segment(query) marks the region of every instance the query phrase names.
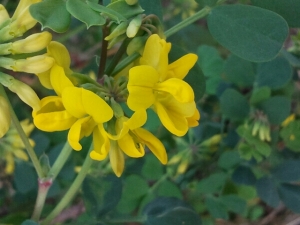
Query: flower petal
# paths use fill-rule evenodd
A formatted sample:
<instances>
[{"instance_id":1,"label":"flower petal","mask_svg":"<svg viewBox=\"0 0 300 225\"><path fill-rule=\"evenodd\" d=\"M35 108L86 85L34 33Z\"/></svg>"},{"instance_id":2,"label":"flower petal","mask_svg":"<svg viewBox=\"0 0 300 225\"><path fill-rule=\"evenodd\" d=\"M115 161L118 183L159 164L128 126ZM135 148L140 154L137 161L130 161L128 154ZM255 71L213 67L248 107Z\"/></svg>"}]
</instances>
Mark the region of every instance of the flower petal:
<instances>
[{"instance_id":1,"label":"flower petal","mask_svg":"<svg viewBox=\"0 0 300 225\"><path fill-rule=\"evenodd\" d=\"M197 62L198 56L190 53L185 55L174 62L168 65L168 74L166 79L173 78L177 78L182 80L187 75L189 71L195 64Z\"/></svg>"},{"instance_id":2,"label":"flower petal","mask_svg":"<svg viewBox=\"0 0 300 225\"><path fill-rule=\"evenodd\" d=\"M191 127L195 127L199 125L199 122L198 122L200 119L200 114L198 110L199 109L196 109L194 114L190 117L188 117L186 118L188 122L188 126Z\"/></svg>"},{"instance_id":3,"label":"flower petal","mask_svg":"<svg viewBox=\"0 0 300 225\"><path fill-rule=\"evenodd\" d=\"M100 124L94 129L93 134L93 140L94 150L91 151L90 156L93 159L99 161L105 159L109 151L110 147L110 141L103 127L103 124Z\"/></svg>"},{"instance_id":4,"label":"flower petal","mask_svg":"<svg viewBox=\"0 0 300 225\"><path fill-rule=\"evenodd\" d=\"M124 153L130 157L136 158L144 156L145 153L144 148L141 143L139 143L133 139L133 137L129 134L128 133L118 140L118 144L121 149L122 149Z\"/></svg>"},{"instance_id":5,"label":"flower petal","mask_svg":"<svg viewBox=\"0 0 300 225\"><path fill-rule=\"evenodd\" d=\"M157 84L155 87L156 90L166 92L171 94L174 98L180 102L184 103L194 101L194 94L193 90L190 86L189 84L182 80L176 78L172 78Z\"/></svg>"},{"instance_id":6,"label":"flower petal","mask_svg":"<svg viewBox=\"0 0 300 225\"><path fill-rule=\"evenodd\" d=\"M50 79L51 85L59 97L60 96L62 95L62 91L67 87L74 87L74 85L73 84L65 74L64 70L62 67L55 64L52 68L50 72Z\"/></svg>"},{"instance_id":7,"label":"flower petal","mask_svg":"<svg viewBox=\"0 0 300 225\"><path fill-rule=\"evenodd\" d=\"M89 136L92 132L96 124L95 123L90 116L89 116L77 120L72 126L69 131L68 136L68 141L71 146L74 150L81 150L82 148L81 144L78 142L85 136Z\"/></svg>"},{"instance_id":8,"label":"flower petal","mask_svg":"<svg viewBox=\"0 0 300 225\"><path fill-rule=\"evenodd\" d=\"M160 161L163 164L167 164L168 159L167 158L167 154L164 146L159 139L154 136L153 134L146 130L142 128L137 128L134 132L138 137L138 138L142 140L145 144Z\"/></svg>"},{"instance_id":9,"label":"flower petal","mask_svg":"<svg viewBox=\"0 0 300 225\"><path fill-rule=\"evenodd\" d=\"M123 172L125 164L124 155L123 153L118 146L117 142L116 141L112 141L111 146L109 153L110 158L110 162L113 170L116 175L116 176L120 177Z\"/></svg>"},{"instance_id":10,"label":"flower petal","mask_svg":"<svg viewBox=\"0 0 300 225\"><path fill-rule=\"evenodd\" d=\"M112 118L113 112L111 108L104 100L94 93L88 90L82 88L72 87L68 87L63 90L62 96L63 102L67 111L75 117L80 118L87 114L91 116L95 122L100 123L106 122Z\"/></svg>"},{"instance_id":11,"label":"flower petal","mask_svg":"<svg viewBox=\"0 0 300 225\"><path fill-rule=\"evenodd\" d=\"M37 111L33 110L32 115L35 126L41 130L49 132L66 130L69 129L76 120L76 118L74 117L66 111L63 105L62 100L60 97L56 96L48 96L50 97L46 97L41 100L41 109Z\"/></svg>"},{"instance_id":12,"label":"flower petal","mask_svg":"<svg viewBox=\"0 0 300 225\"><path fill-rule=\"evenodd\" d=\"M160 74L161 78L160 80L163 81L167 73L168 63L168 54L171 48L171 44L166 42L165 40L160 38L157 34L152 34L148 39L145 45L143 55L140 60L140 64L143 65L147 65L151 66L156 69L159 74Z\"/></svg>"},{"instance_id":13,"label":"flower petal","mask_svg":"<svg viewBox=\"0 0 300 225\"><path fill-rule=\"evenodd\" d=\"M70 56L68 51L64 45L60 43L55 41L51 41L47 48L47 55L48 55L54 58L56 64L57 64L62 67L65 71L67 75L68 74L70 73L70 67L71 61Z\"/></svg>"},{"instance_id":14,"label":"flower petal","mask_svg":"<svg viewBox=\"0 0 300 225\"><path fill-rule=\"evenodd\" d=\"M148 108L153 104L154 100L153 88L158 81L159 77L157 71L153 68L149 66L137 66L130 69L129 74L129 79L127 87L129 92L129 97L128 95L127 103L130 109L136 111L140 109L144 109Z\"/></svg>"}]
</instances>

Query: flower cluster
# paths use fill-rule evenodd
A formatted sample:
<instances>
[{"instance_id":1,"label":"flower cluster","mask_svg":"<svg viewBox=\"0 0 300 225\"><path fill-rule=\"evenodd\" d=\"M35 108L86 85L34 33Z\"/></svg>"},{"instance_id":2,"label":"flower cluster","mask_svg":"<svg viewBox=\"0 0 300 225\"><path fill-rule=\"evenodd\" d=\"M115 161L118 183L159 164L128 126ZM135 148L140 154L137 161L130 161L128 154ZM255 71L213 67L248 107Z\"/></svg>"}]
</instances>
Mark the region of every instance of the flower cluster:
<instances>
[{"instance_id":1,"label":"flower cluster","mask_svg":"<svg viewBox=\"0 0 300 225\"><path fill-rule=\"evenodd\" d=\"M44 86L54 89L56 95L46 97L41 100L41 109L33 111L34 124L40 129L48 132L68 130L68 142L74 150L82 150L80 140L85 137L93 135L93 148L89 155L92 159L100 161L109 156L113 171L120 177L124 169L125 159L124 155L136 158L144 156L146 145L163 164L167 164L167 156L165 148L157 137L142 127L147 120L147 109L152 108L158 115L163 125L172 133L178 136L183 136L187 132L189 127L196 126L200 117L194 101L194 94L192 89L183 79L197 60L197 56L189 53L173 63L168 64L168 54L172 45L156 35L151 35L148 39L142 56L139 61L139 65L131 68L128 76L119 76L115 78L104 76L99 83L86 76L84 79L78 74L73 73L70 69L70 57L64 46L52 41L47 49L47 54L54 59L54 63L50 70L38 76ZM121 106L122 101L126 103L133 112L131 116L125 114Z\"/></svg>"}]
</instances>

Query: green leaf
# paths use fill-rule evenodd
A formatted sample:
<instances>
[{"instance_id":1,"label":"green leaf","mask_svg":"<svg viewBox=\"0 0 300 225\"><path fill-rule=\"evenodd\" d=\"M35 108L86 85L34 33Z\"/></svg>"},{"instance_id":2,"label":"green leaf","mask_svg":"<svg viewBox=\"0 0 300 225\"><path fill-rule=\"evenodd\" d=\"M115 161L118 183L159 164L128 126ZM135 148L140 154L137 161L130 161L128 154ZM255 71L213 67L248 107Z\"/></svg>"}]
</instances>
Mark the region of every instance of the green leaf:
<instances>
[{"instance_id":1,"label":"green leaf","mask_svg":"<svg viewBox=\"0 0 300 225\"><path fill-rule=\"evenodd\" d=\"M161 0L150 0L152 1L146 0L139 0L139 3L144 10L145 10L144 12L146 15L153 14L159 17L160 21L163 21L163 9L162 5Z\"/></svg>"},{"instance_id":2,"label":"green leaf","mask_svg":"<svg viewBox=\"0 0 300 225\"><path fill-rule=\"evenodd\" d=\"M275 177L282 182L289 182L300 181L300 160L287 160L289 161L285 161L274 169L272 173L274 177Z\"/></svg>"},{"instance_id":3,"label":"green leaf","mask_svg":"<svg viewBox=\"0 0 300 225\"><path fill-rule=\"evenodd\" d=\"M160 184L157 190L157 194L158 196L167 197L174 197L180 199L184 198L183 197L181 192L178 186L172 182L167 180Z\"/></svg>"},{"instance_id":4,"label":"green leaf","mask_svg":"<svg viewBox=\"0 0 300 225\"><path fill-rule=\"evenodd\" d=\"M86 209L91 214L96 217L100 215L106 214L114 208L115 208L121 198L122 185L121 180L113 176L108 176L103 178L101 177L93 177L89 176L85 178L82 186L83 196Z\"/></svg>"},{"instance_id":5,"label":"green leaf","mask_svg":"<svg viewBox=\"0 0 300 225\"><path fill-rule=\"evenodd\" d=\"M188 225L201 225L201 220L197 213L189 207L186 203L181 200L174 198L157 198L146 206L143 211L143 214L146 215L146 220L145 225L183 225L181 224Z\"/></svg>"},{"instance_id":6,"label":"green leaf","mask_svg":"<svg viewBox=\"0 0 300 225\"><path fill-rule=\"evenodd\" d=\"M146 161L144 165L143 166L142 171L142 175L146 178L152 180L158 180L163 174L164 173L162 164L159 161L153 154L149 154L145 157L146 159Z\"/></svg>"},{"instance_id":7,"label":"green leaf","mask_svg":"<svg viewBox=\"0 0 300 225\"><path fill-rule=\"evenodd\" d=\"M49 28L56 32L61 33L65 32L69 27L71 21L71 17L69 12L67 10L65 1L59 0L44 0L44 1L34 4L30 6L30 12L33 17L34 18L42 25L42 29L47 28Z\"/></svg>"},{"instance_id":8,"label":"green leaf","mask_svg":"<svg viewBox=\"0 0 300 225\"><path fill-rule=\"evenodd\" d=\"M289 116L291 108L291 100L285 97L281 96L274 96L265 101L260 104L259 108L263 110L263 111L268 117L270 123L273 124L279 125L281 123Z\"/></svg>"},{"instance_id":9,"label":"green leaf","mask_svg":"<svg viewBox=\"0 0 300 225\"><path fill-rule=\"evenodd\" d=\"M278 206L280 202L279 195L277 189L276 183L274 179L270 177L262 177L257 181L256 186L257 192L259 197L266 203L270 206L274 207L274 208Z\"/></svg>"},{"instance_id":10,"label":"green leaf","mask_svg":"<svg viewBox=\"0 0 300 225\"><path fill-rule=\"evenodd\" d=\"M298 120L294 120L296 121L291 121L288 125L282 128L280 132L280 137L282 137L286 146L290 149L294 151L299 152L300 150L300 121Z\"/></svg>"},{"instance_id":11,"label":"green leaf","mask_svg":"<svg viewBox=\"0 0 300 225\"><path fill-rule=\"evenodd\" d=\"M25 220L24 223L23 221L21 225L37 225L39 224L32 220Z\"/></svg>"},{"instance_id":12,"label":"green leaf","mask_svg":"<svg viewBox=\"0 0 300 225\"><path fill-rule=\"evenodd\" d=\"M15 167L14 176L14 182L16 186L17 191L23 194L27 193L30 191L37 189L37 177L36 172L33 167L26 162L22 162L16 163Z\"/></svg>"},{"instance_id":13,"label":"green leaf","mask_svg":"<svg viewBox=\"0 0 300 225\"><path fill-rule=\"evenodd\" d=\"M296 213L300 213L300 187L299 185L285 184L281 184L278 189L280 197L280 198L286 206L286 207L290 209Z\"/></svg>"},{"instance_id":14,"label":"green leaf","mask_svg":"<svg viewBox=\"0 0 300 225\"><path fill-rule=\"evenodd\" d=\"M239 196L235 195L224 195L219 198L222 203L226 206L228 210L238 214L243 214L245 212L247 205L246 201L240 198Z\"/></svg>"},{"instance_id":15,"label":"green leaf","mask_svg":"<svg viewBox=\"0 0 300 225\"><path fill-rule=\"evenodd\" d=\"M279 52L288 34L288 27L286 21L279 15L268 10L248 5L224 5L213 8L207 19L209 29L213 37L222 45L227 48L233 53L242 58L249 61L258 62L268 61L274 58Z\"/></svg>"},{"instance_id":16,"label":"green leaf","mask_svg":"<svg viewBox=\"0 0 300 225\"><path fill-rule=\"evenodd\" d=\"M253 85L254 79L255 79L253 66L251 62L248 61L234 55L230 55L232 56L229 56L225 63L224 68L224 73L226 78L231 82L239 86L245 87L249 87Z\"/></svg>"},{"instance_id":17,"label":"green leaf","mask_svg":"<svg viewBox=\"0 0 300 225\"><path fill-rule=\"evenodd\" d=\"M208 197L207 199L206 197L205 203L208 210L212 217L216 218L217 219L221 219L228 220L229 218L229 216L225 205L218 199L210 197Z\"/></svg>"},{"instance_id":18,"label":"green leaf","mask_svg":"<svg viewBox=\"0 0 300 225\"><path fill-rule=\"evenodd\" d=\"M299 12L300 6L300 1L296 0L283 0L285 1L279 0L251 0L252 4L256 6L264 8L275 12L282 16L282 17L286 20L290 27L300 27L300 16Z\"/></svg>"},{"instance_id":19,"label":"green leaf","mask_svg":"<svg viewBox=\"0 0 300 225\"><path fill-rule=\"evenodd\" d=\"M197 101L201 99L205 92L205 78L202 72L197 63L196 63L193 68L189 71L188 75L184 78L184 82L185 81L193 88L195 96L195 101ZM188 53L179 47L173 44L169 55L169 61L170 63L173 62L181 57L186 54Z\"/></svg>"},{"instance_id":20,"label":"green leaf","mask_svg":"<svg viewBox=\"0 0 300 225\"><path fill-rule=\"evenodd\" d=\"M219 0L195 0L199 5L201 7L210 6L210 7L214 6L217 2Z\"/></svg>"},{"instance_id":21,"label":"green leaf","mask_svg":"<svg viewBox=\"0 0 300 225\"><path fill-rule=\"evenodd\" d=\"M227 151L223 153L222 153L218 160L218 166L223 169L229 169L237 165L241 160L239 153L236 151Z\"/></svg>"},{"instance_id":22,"label":"green leaf","mask_svg":"<svg viewBox=\"0 0 300 225\"><path fill-rule=\"evenodd\" d=\"M207 77L206 86L207 86L206 90L208 94L215 94L218 86L221 79L221 74L223 70L223 66L224 64L223 60L220 56L218 50L213 47L205 45L203 45L198 48L197 53L198 57L198 63L205 77Z\"/></svg>"},{"instance_id":23,"label":"green leaf","mask_svg":"<svg viewBox=\"0 0 300 225\"><path fill-rule=\"evenodd\" d=\"M251 168L244 166L240 166L236 168L232 175L232 181L238 184L249 185L254 185L256 182L256 178L254 174L251 169Z\"/></svg>"},{"instance_id":24,"label":"green leaf","mask_svg":"<svg viewBox=\"0 0 300 225\"><path fill-rule=\"evenodd\" d=\"M207 194L219 192L221 189L225 184L227 178L227 174L226 174L223 172L218 172L220 173L215 173L211 175L208 177L204 178L198 182L197 187L196 187L198 192L200 193Z\"/></svg>"},{"instance_id":25,"label":"green leaf","mask_svg":"<svg viewBox=\"0 0 300 225\"><path fill-rule=\"evenodd\" d=\"M258 65L257 69L257 73L256 82L258 86L258 87L267 86L271 88L272 89L278 89L283 87L284 86L291 80L292 76L292 69L289 63L284 57L280 56L269 62L262 63Z\"/></svg>"},{"instance_id":26,"label":"green leaf","mask_svg":"<svg viewBox=\"0 0 300 225\"><path fill-rule=\"evenodd\" d=\"M241 120L245 119L248 115L250 111L250 107L248 102L246 98L237 91L233 89L228 89L223 92L223 93L220 98L221 110L224 116L232 120Z\"/></svg>"},{"instance_id":27,"label":"green leaf","mask_svg":"<svg viewBox=\"0 0 300 225\"><path fill-rule=\"evenodd\" d=\"M68 0L66 5L67 9L72 16L86 24L87 28L88 28L95 25L104 25L106 21L105 18L98 13L93 10L86 4L84 0Z\"/></svg>"},{"instance_id":28,"label":"green leaf","mask_svg":"<svg viewBox=\"0 0 300 225\"><path fill-rule=\"evenodd\" d=\"M250 103L252 104L256 104L268 99L271 95L271 91L270 87L266 86L261 87L257 88L254 89L250 98Z\"/></svg>"}]
</instances>

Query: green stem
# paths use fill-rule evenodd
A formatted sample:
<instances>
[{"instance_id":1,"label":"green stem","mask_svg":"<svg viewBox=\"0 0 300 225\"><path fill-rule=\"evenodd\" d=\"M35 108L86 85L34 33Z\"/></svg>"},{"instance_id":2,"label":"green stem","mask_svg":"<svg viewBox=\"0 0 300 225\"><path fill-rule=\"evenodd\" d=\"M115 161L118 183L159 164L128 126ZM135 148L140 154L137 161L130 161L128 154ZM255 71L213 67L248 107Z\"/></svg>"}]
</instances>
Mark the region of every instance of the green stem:
<instances>
[{"instance_id":1,"label":"green stem","mask_svg":"<svg viewBox=\"0 0 300 225\"><path fill-rule=\"evenodd\" d=\"M118 51L114 56L112 60L109 64L105 71L105 74L110 75L113 71L116 66L122 57L125 52L128 45L131 39L126 38L123 42L119 49L118 50Z\"/></svg>"},{"instance_id":2,"label":"green stem","mask_svg":"<svg viewBox=\"0 0 300 225\"><path fill-rule=\"evenodd\" d=\"M48 192L52 184L52 179L39 179L38 186L38 193L36 202L33 214L31 219L37 222L39 221L42 211L42 210L44 206L47 195Z\"/></svg>"},{"instance_id":3,"label":"green stem","mask_svg":"<svg viewBox=\"0 0 300 225\"><path fill-rule=\"evenodd\" d=\"M135 60L140 57L140 54L137 52L133 53L132 55L128 56L117 65L113 71L111 75L112 76L116 75L118 73L128 65Z\"/></svg>"},{"instance_id":4,"label":"green stem","mask_svg":"<svg viewBox=\"0 0 300 225\"><path fill-rule=\"evenodd\" d=\"M46 218L41 224L44 225L50 224L50 223L70 202L79 189L91 166L93 161L90 157L88 153L81 169L79 173L67 192L58 204L54 209Z\"/></svg>"},{"instance_id":5,"label":"green stem","mask_svg":"<svg viewBox=\"0 0 300 225\"><path fill-rule=\"evenodd\" d=\"M164 174L154 185L153 185L149 188L148 193L151 193L155 191L163 181L164 181L169 177L169 173Z\"/></svg>"},{"instance_id":6,"label":"green stem","mask_svg":"<svg viewBox=\"0 0 300 225\"><path fill-rule=\"evenodd\" d=\"M207 6L205 6L205 7L193 15L172 27L168 30L164 32L164 33L166 37L170 37L172 35L176 33L180 30L191 24L200 19L206 16L211 10L211 8Z\"/></svg>"},{"instance_id":7,"label":"green stem","mask_svg":"<svg viewBox=\"0 0 300 225\"><path fill-rule=\"evenodd\" d=\"M59 155L55 161L53 165L49 171L47 177L52 178L54 180L64 165L65 163L68 159L72 151L72 149L68 142L69 141L67 141L64 146Z\"/></svg>"},{"instance_id":8,"label":"green stem","mask_svg":"<svg viewBox=\"0 0 300 225\"><path fill-rule=\"evenodd\" d=\"M12 121L20 137L23 142L29 156L31 160L40 179L45 177L45 175L43 172L42 168L35 152L30 143L28 138L25 133L14 111L12 106L4 89L2 85L0 83L0 95L1 95L7 99L7 102L9 106L11 115Z\"/></svg>"},{"instance_id":9,"label":"green stem","mask_svg":"<svg viewBox=\"0 0 300 225\"><path fill-rule=\"evenodd\" d=\"M98 80L102 78L104 74L105 67L107 58L107 53L108 41L105 40L105 37L108 36L109 32L109 28L105 25L102 29L102 42L101 53L99 66L98 71L98 77L97 75Z\"/></svg>"}]
</instances>

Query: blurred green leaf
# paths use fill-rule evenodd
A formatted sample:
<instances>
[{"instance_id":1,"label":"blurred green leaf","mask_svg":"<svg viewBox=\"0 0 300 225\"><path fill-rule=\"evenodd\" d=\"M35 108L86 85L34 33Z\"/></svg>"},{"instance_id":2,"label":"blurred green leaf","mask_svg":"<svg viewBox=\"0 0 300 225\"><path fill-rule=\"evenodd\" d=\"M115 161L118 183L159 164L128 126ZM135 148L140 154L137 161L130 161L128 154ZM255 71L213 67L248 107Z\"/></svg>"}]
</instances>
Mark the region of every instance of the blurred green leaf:
<instances>
[{"instance_id":1,"label":"blurred green leaf","mask_svg":"<svg viewBox=\"0 0 300 225\"><path fill-rule=\"evenodd\" d=\"M256 181L256 177L255 176L251 169L251 168L244 166L240 166L236 168L232 175L232 179L235 183L239 184L248 185L255 185Z\"/></svg>"},{"instance_id":2,"label":"blurred green leaf","mask_svg":"<svg viewBox=\"0 0 300 225\"><path fill-rule=\"evenodd\" d=\"M24 223L23 221L21 225L37 225L39 224L32 220L25 220Z\"/></svg>"},{"instance_id":3,"label":"blurred green leaf","mask_svg":"<svg viewBox=\"0 0 300 225\"><path fill-rule=\"evenodd\" d=\"M183 197L181 192L178 186L172 182L167 180L163 182L159 185L159 186L157 190L157 194L158 196L167 197L175 197L179 199L182 199Z\"/></svg>"},{"instance_id":4,"label":"blurred green leaf","mask_svg":"<svg viewBox=\"0 0 300 225\"><path fill-rule=\"evenodd\" d=\"M85 23L88 29L90 26L99 25L104 25L106 21L106 19L98 13L93 10L88 6L84 0L68 0L66 4L66 5L68 11L72 16Z\"/></svg>"},{"instance_id":5,"label":"blurred green leaf","mask_svg":"<svg viewBox=\"0 0 300 225\"><path fill-rule=\"evenodd\" d=\"M265 101L260 104L259 109L260 107L263 111L268 117L270 123L273 124L278 125L284 121L289 115L291 110L291 100L285 97L281 96L274 96Z\"/></svg>"},{"instance_id":6,"label":"blurred green leaf","mask_svg":"<svg viewBox=\"0 0 300 225\"><path fill-rule=\"evenodd\" d=\"M33 17L34 18L42 25L42 29L49 28L56 32L61 33L66 31L69 27L71 20L71 16L69 12L67 11L66 7L66 3L65 1L57 0L44 0L44 1L34 4L30 6L30 12Z\"/></svg>"},{"instance_id":7,"label":"blurred green leaf","mask_svg":"<svg viewBox=\"0 0 300 225\"><path fill-rule=\"evenodd\" d=\"M38 157L40 157L48 148L50 144L50 140L49 139L45 134L41 132L37 132L36 134L35 132L33 136L32 134L32 138L34 141L35 142L34 149Z\"/></svg>"},{"instance_id":8,"label":"blurred green leaf","mask_svg":"<svg viewBox=\"0 0 300 225\"><path fill-rule=\"evenodd\" d=\"M279 15L268 10L248 5L240 5L224 5L213 8L207 19L209 29L214 38L222 45L227 48L233 53L246 60L257 62L269 61L274 58L279 52L288 34L288 27L286 21Z\"/></svg>"},{"instance_id":9,"label":"blurred green leaf","mask_svg":"<svg viewBox=\"0 0 300 225\"><path fill-rule=\"evenodd\" d=\"M241 160L239 153L236 151L226 151L221 154L218 160L218 166L223 169L229 169L237 165Z\"/></svg>"},{"instance_id":10,"label":"blurred green leaf","mask_svg":"<svg viewBox=\"0 0 300 225\"><path fill-rule=\"evenodd\" d=\"M256 84L257 82L258 87L267 86L271 88L272 89L278 89L283 87L284 86L291 80L292 76L292 69L288 61L283 57L276 57L275 59L269 62L258 64L257 71Z\"/></svg>"},{"instance_id":11,"label":"blurred green leaf","mask_svg":"<svg viewBox=\"0 0 300 225\"><path fill-rule=\"evenodd\" d=\"M32 166L27 162L25 162L21 161L21 162L16 163L15 167L14 176L14 183L16 187L17 191L23 194L27 193L33 190L37 190L38 184L38 180L36 172Z\"/></svg>"},{"instance_id":12,"label":"blurred green leaf","mask_svg":"<svg viewBox=\"0 0 300 225\"><path fill-rule=\"evenodd\" d=\"M266 203L270 206L274 207L274 208L278 206L280 202L279 194L278 194L276 181L273 178L269 177L262 177L257 181L256 186L257 192L259 197Z\"/></svg>"},{"instance_id":13,"label":"blurred green leaf","mask_svg":"<svg viewBox=\"0 0 300 225\"><path fill-rule=\"evenodd\" d=\"M287 182L300 181L300 160L289 160L285 161L274 169L272 173L274 177L281 181L282 182Z\"/></svg>"},{"instance_id":14,"label":"blurred green leaf","mask_svg":"<svg viewBox=\"0 0 300 225\"><path fill-rule=\"evenodd\" d=\"M198 57L198 63L203 73L207 78L206 83L206 89L207 93L211 94L215 94L218 86L221 79L221 74L223 70L223 66L224 64L223 60L220 56L219 53L216 48L210 46L204 45L203 45L198 48L197 53Z\"/></svg>"},{"instance_id":15,"label":"blurred green leaf","mask_svg":"<svg viewBox=\"0 0 300 225\"><path fill-rule=\"evenodd\" d=\"M197 185L197 190L199 193L208 194L217 192L221 191L221 189L224 185L226 181L228 175L223 172L217 172L219 173L215 173L199 181L199 182Z\"/></svg>"},{"instance_id":16,"label":"blurred green leaf","mask_svg":"<svg viewBox=\"0 0 300 225\"><path fill-rule=\"evenodd\" d=\"M300 121L298 120L294 120L296 121L291 121L288 125L282 128L280 132L280 137L283 138L285 145L290 149L294 151L299 152L300 150Z\"/></svg>"},{"instance_id":17,"label":"blurred green leaf","mask_svg":"<svg viewBox=\"0 0 300 225\"><path fill-rule=\"evenodd\" d=\"M299 185L287 184L283 184L279 185L278 189L280 197L280 198L286 206L286 207L290 209L294 212L296 213L300 213L300 187Z\"/></svg>"},{"instance_id":18,"label":"blurred green leaf","mask_svg":"<svg viewBox=\"0 0 300 225\"><path fill-rule=\"evenodd\" d=\"M181 224L190 225L201 225L201 220L197 213L189 207L186 203L181 200L174 198L158 198L153 201L144 207L143 214L146 215L146 220L145 225L183 225Z\"/></svg>"},{"instance_id":19,"label":"blurred green leaf","mask_svg":"<svg viewBox=\"0 0 300 225\"><path fill-rule=\"evenodd\" d=\"M270 87L266 86L261 87L257 88L254 89L250 98L250 103L252 104L256 104L268 99L271 95L271 91Z\"/></svg>"},{"instance_id":20,"label":"blurred green leaf","mask_svg":"<svg viewBox=\"0 0 300 225\"><path fill-rule=\"evenodd\" d=\"M221 219L228 220L229 218L229 217L226 206L218 199L212 197L208 197L207 199L206 197L205 203L208 210L212 217L216 218L217 219Z\"/></svg>"},{"instance_id":21,"label":"blurred green leaf","mask_svg":"<svg viewBox=\"0 0 300 225\"><path fill-rule=\"evenodd\" d=\"M233 89L226 89L223 93L220 98L221 110L224 116L232 120L241 120L245 119L248 115L250 111L250 107L248 102L246 98L241 94L237 91Z\"/></svg>"},{"instance_id":22,"label":"blurred green leaf","mask_svg":"<svg viewBox=\"0 0 300 225\"><path fill-rule=\"evenodd\" d=\"M200 6L201 7L210 6L210 7L214 6L217 2L219 0L195 0Z\"/></svg>"},{"instance_id":23,"label":"blurred green leaf","mask_svg":"<svg viewBox=\"0 0 300 225\"><path fill-rule=\"evenodd\" d=\"M226 206L228 210L238 214L243 214L245 212L247 205L246 201L239 197L240 196L234 195L223 195L225 196L220 196L220 201Z\"/></svg>"},{"instance_id":24,"label":"blurred green leaf","mask_svg":"<svg viewBox=\"0 0 300 225\"><path fill-rule=\"evenodd\" d=\"M254 69L252 63L248 61L234 55L230 55L227 59L224 66L224 73L226 78L231 82L239 86L245 87L249 87L252 86L255 78L254 73Z\"/></svg>"},{"instance_id":25,"label":"blurred green leaf","mask_svg":"<svg viewBox=\"0 0 300 225\"><path fill-rule=\"evenodd\" d=\"M96 217L103 215L107 213L117 206L118 203L121 198L122 186L121 180L115 176L111 175L112 176L100 177L95 177L87 176L84 181L82 187L84 201L87 212Z\"/></svg>"},{"instance_id":26,"label":"blurred green leaf","mask_svg":"<svg viewBox=\"0 0 300 225\"><path fill-rule=\"evenodd\" d=\"M142 175L146 178L152 180L158 180L162 175L163 177L164 172L162 164L159 161L153 154L149 154L145 157L146 159L146 161L142 169Z\"/></svg>"},{"instance_id":27,"label":"blurred green leaf","mask_svg":"<svg viewBox=\"0 0 300 225\"><path fill-rule=\"evenodd\" d=\"M300 16L299 12L300 6L300 1L296 0L283 0L285 1L279 0L252 0L250 1L254 4L253 5L267 9L275 12L282 16L287 22L288 23L290 27L300 27Z\"/></svg>"},{"instance_id":28,"label":"blurred green leaf","mask_svg":"<svg viewBox=\"0 0 300 225\"><path fill-rule=\"evenodd\" d=\"M146 0L139 0L139 3L144 10L145 10L144 12L146 15L153 14L159 17L160 21L163 21L163 9L161 0L150 0L152 1Z\"/></svg>"}]
</instances>

